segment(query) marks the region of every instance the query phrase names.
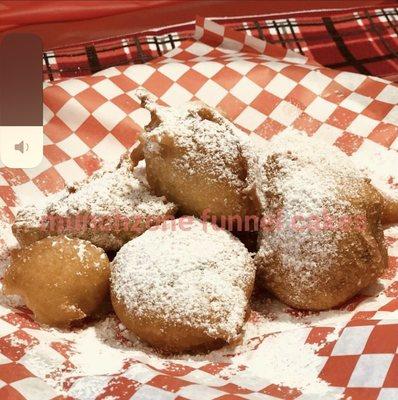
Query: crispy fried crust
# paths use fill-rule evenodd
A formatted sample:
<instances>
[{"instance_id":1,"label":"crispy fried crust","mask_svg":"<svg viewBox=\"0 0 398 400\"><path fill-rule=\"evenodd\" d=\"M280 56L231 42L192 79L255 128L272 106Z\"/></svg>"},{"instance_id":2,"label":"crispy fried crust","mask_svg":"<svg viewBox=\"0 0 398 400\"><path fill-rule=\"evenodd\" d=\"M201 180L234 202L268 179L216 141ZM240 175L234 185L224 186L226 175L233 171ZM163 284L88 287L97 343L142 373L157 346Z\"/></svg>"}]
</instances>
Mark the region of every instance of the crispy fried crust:
<instances>
[{"instance_id":1,"label":"crispy fried crust","mask_svg":"<svg viewBox=\"0 0 398 400\"><path fill-rule=\"evenodd\" d=\"M282 255L277 250L271 254L262 252L260 239L260 250L255 259L258 270L258 281L265 288L286 304L295 308L309 310L323 310L336 307L344 303L369 285L375 282L387 268L388 259L382 224L383 200L368 180L364 179L361 184L359 190L354 194L343 186L339 187L338 203L348 204L353 215L365 216L361 229L351 229L346 232L339 232L331 239L336 249L329 257L334 261L327 267L316 261L316 254L314 264L303 270L299 270L284 264ZM300 278L306 274L308 278L305 282ZM316 240L316 232L315 234L308 240ZM272 173L278 173L276 168L271 168ZM266 236L262 236L263 244L266 240ZM328 252L327 248L318 251ZM303 257L307 256L303 252Z\"/></svg>"},{"instance_id":2,"label":"crispy fried crust","mask_svg":"<svg viewBox=\"0 0 398 400\"><path fill-rule=\"evenodd\" d=\"M33 312L37 321L48 325L61 327L67 326L73 321L82 319L96 311L102 304L109 294L109 260L104 252L90 243L79 239L71 239L64 237L48 237L19 250L13 251L11 264L6 270L3 283L5 294L10 295L18 295L24 298L27 305Z\"/></svg>"},{"instance_id":3,"label":"crispy fried crust","mask_svg":"<svg viewBox=\"0 0 398 400\"><path fill-rule=\"evenodd\" d=\"M233 162L225 164L224 169L229 171L236 178L237 182L214 175L216 161L211 158L209 148L204 147L193 151L190 145L181 144L178 139L180 133L164 131L159 137L142 134L140 140L143 144L143 150L147 167L146 171L148 182L158 196L165 196L168 200L177 203L180 213L200 217L205 210L210 210L210 214L216 216L219 220L221 216L232 216L259 215L259 204L250 174L249 158L255 155L245 151L243 147L238 149ZM195 115L199 120L212 122L216 126L224 126L231 123L217 111L201 103L188 103L188 115ZM168 122L168 113L162 114L161 109L144 93L142 99L142 105L151 111L151 121L146 127L146 131L150 133L158 128L164 121ZM198 165L198 155L195 151L200 153L199 158L208 160L208 167L206 171ZM191 131L192 142L196 142L195 136L199 137L202 133ZM132 156L133 160L137 157L137 153ZM230 133L226 132L226 138Z\"/></svg>"}]
</instances>

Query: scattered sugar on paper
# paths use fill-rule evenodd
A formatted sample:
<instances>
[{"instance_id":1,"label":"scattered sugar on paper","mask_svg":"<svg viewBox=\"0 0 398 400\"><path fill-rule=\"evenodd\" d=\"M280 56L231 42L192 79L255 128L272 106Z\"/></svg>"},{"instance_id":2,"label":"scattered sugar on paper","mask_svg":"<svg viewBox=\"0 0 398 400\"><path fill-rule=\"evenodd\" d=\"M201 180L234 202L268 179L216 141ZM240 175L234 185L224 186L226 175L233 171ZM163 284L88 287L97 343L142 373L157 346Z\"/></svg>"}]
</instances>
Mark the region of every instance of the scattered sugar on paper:
<instances>
[{"instance_id":1,"label":"scattered sugar on paper","mask_svg":"<svg viewBox=\"0 0 398 400\"><path fill-rule=\"evenodd\" d=\"M11 229L11 225L5 222L0 220L0 276L3 276L5 268L8 266L9 262L10 253L11 249L15 248L18 244L13 234Z\"/></svg>"},{"instance_id":2,"label":"scattered sugar on paper","mask_svg":"<svg viewBox=\"0 0 398 400\"><path fill-rule=\"evenodd\" d=\"M314 393L323 394L328 391L328 384L320 379L318 377L323 365L323 359L317 356L316 352L321 346L313 344L303 344L308 333L308 329L302 330L296 330L287 331L266 337L257 348L251 351L245 352L232 358L232 366L238 367L243 365L247 368L245 372L264 379L264 382L300 389L307 394ZM228 377L228 371L223 371L221 376Z\"/></svg>"},{"instance_id":3,"label":"scattered sugar on paper","mask_svg":"<svg viewBox=\"0 0 398 400\"><path fill-rule=\"evenodd\" d=\"M351 158L355 165L366 173L370 178L375 186L385 194L395 199L398 199L398 151L390 149L390 151L383 146L366 139L358 150L358 151L353 154Z\"/></svg>"}]
</instances>

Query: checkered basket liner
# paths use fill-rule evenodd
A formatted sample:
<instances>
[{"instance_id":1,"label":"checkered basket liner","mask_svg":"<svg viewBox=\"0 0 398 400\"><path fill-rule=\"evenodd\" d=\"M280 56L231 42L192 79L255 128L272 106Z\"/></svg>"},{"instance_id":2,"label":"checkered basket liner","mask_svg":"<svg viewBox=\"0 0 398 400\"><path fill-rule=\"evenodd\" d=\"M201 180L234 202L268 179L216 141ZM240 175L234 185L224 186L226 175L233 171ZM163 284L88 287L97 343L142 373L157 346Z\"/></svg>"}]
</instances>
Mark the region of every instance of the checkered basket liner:
<instances>
[{"instance_id":1,"label":"checkered basket liner","mask_svg":"<svg viewBox=\"0 0 398 400\"><path fill-rule=\"evenodd\" d=\"M0 186L1 219L11 223L18 200L32 201L59 190L67 183L84 178L99 167L101 160L116 159L131 146L148 119L147 112L140 107L133 90L141 85L158 97L160 103L171 105L196 99L223 110L231 120L245 130L269 139L289 125L339 147L352 157L363 154L379 156L398 161L398 87L388 81L354 73L337 71L323 67L310 58L278 45L274 45L202 18L197 19L195 37L148 64L113 67L91 76L64 80L45 84L44 93L45 138L44 159L39 167L27 170L9 169L1 165ZM353 400L398 399L398 284L396 277L398 262L398 236L387 236L389 247L389 269L382 278L381 301L374 302L376 288L371 288L342 307L345 317L343 322L337 326L322 319L322 314L307 317L307 326L297 325L297 346L312 343L319 343L319 376L330 384L330 394L307 395L294 388L282 387L249 373L244 367L230 378L222 378L220 372L229 367L227 363L204 362L195 364L173 360L161 366L144 354L129 361L118 374L102 376L75 376L65 383L66 398L75 399L221 399L307 399L330 398L331 392ZM26 309L12 309L0 306L0 399L39 399L62 398L42 379L35 375L32 365L32 353L40 340L42 328L35 323ZM73 371L68 355L68 343L51 343L53 357ZM397 176L392 175L385 178L392 190L398 190ZM329 344L325 338L336 329L338 338ZM265 337L253 338L253 343L260 343ZM257 319L254 311L249 319L253 322Z\"/></svg>"}]
</instances>

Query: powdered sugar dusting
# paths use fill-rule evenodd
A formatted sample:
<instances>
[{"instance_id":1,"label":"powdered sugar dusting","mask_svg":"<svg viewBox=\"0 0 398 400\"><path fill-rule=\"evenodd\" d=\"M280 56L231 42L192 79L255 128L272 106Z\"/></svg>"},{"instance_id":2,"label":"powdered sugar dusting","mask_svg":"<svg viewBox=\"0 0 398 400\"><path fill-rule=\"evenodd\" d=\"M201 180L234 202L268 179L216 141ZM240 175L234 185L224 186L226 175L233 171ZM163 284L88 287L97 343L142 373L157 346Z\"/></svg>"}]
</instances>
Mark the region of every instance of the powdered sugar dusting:
<instances>
[{"instance_id":1,"label":"powdered sugar dusting","mask_svg":"<svg viewBox=\"0 0 398 400\"><path fill-rule=\"evenodd\" d=\"M366 138L361 146L351 157L352 162L359 168L363 170L372 181L373 184L385 195L393 199L398 200L398 150L388 149L369 140Z\"/></svg>"},{"instance_id":2,"label":"powdered sugar dusting","mask_svg":"<svg viewBox=\"0 0 398 400\"><path fill-rule=\"evenodd\" d=\"M150 103L145 106L158 117L158 122L153 128L150 124L145 135L145 151L155 154L160 151L162 143L166 143L172 137L173 145L181 152L180 156L172 161L192 175L202 173L210 179L228 183L242 189L248 184L239 175L238 166L242 164L242 157L248 164L248 172L252 172L255 162L255 152L248 137L228 120L216 111L199 102L191 102L175 107L165 107Z\"/></svg>"},{"instance_id":3,"label":"powdered sugar dusting","mask_svg":"<svg viewBox=\"0 0 398 400\"><path fill-rule=\"evenodd\" d=\"M49 212L62 216L68 216L76 214L86 213L96 216L106 216L119 215L129 217L134 217L135 215L154 216L160 214L165 214L172 209L171 204L167 205L164 199L161 199L150 194L149 190L139 180L134 177L131 164L127 157L118 168L112 167L105 167L94 173L88 180L76 185L75 190L55 203L53 203L47 208Z\"/></svg>"},{"instance_id":4,"label":"powdered sugar dusting","mask_svg":"<svg viewBox=\"0 0 398 400\"><path fill-rule=\"evenodd\" d=\"M180 220L164 222L157 230L149 230L123 247L114 260L112 270L112 285L117 298L121 301L138 316L148 314L163 315L166 321L172 321L203 329L212 337L219 338L229 341L236 338L243 324L248 301L245 292L254 278L254 268L250 255L241 242L227 232L214 229L211 225L191 218L192 223L185 229L178 224Z\"/></svg>"},{"instance_id":5,"label":"powdered sugar dusting","mask_svg":"<svg viewBox=\"0 0 398 400\"><path fill-rule=\"evenodd\" d=\"M2 276L6 267L8 266L9 262L10 251L18 246L18 244L12 232L11 225L8 223L0 220L0 276Z\"/></svg>"},{"instance_id":6,"label":"powdered sugar dusting","mask_svg":"<svg viewBox=\"0 0 398 400\"><path fill-rule=\"evenodd\" d=\"M260 196L263 204L265 213L275 213L282 212L279 226L271 232L263 232L260 253L264 258L273 257L276 253L281 257L281 261L287 270L295 271L295 278L303 281L306 286L313 284L309 270L316 268L328 268L334 264L340 232L335 230L323 229L301 229L299 224L302 218L321 218L326 211L333 222L344 216L353 214L350 202L344 199L341 192L341 188L354 197L360 191L365 177L356 169L347 156L336 148L329 146L318 140L310 139L299 131L289 128L271 140L268 150L263 153L264 178L261 184Z\"/></svg>"},{"instance_id":7,"label":"powdered sugar dusting","mask_svg":"<svg viewBox=\"0 0 398 400\"><path fill-rule=\"evenodd\" d=\"M17 231L40 229L44 237L47 229L48 234L54 234L51 228L52 222L45 222L49 215L56 221L63 218L62 226L58 226L55 233L62 233L88 240L94 244L107 250L117 250L127 241L145 231L146 227L156 224L157 220L173 215L176 210L176 206L165 199L152 194L144 178L145 164L141 163L134 173L129 157L124 157L118 167L111 165L104 166L87 179L72 186L53 197L45 199L41 205L28 206L19 210L16 218L15 227Z\"/></svg>"}]
</instances>

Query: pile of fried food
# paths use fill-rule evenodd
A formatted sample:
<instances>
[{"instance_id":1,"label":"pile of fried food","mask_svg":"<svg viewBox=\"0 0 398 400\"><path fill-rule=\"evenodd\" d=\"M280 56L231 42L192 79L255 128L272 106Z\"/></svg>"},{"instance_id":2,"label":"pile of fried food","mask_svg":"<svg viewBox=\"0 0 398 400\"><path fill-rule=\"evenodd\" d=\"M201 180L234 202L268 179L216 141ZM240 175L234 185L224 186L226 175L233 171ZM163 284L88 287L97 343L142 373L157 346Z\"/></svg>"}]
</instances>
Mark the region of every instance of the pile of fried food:
<instances>
[{"instance_id":1,"label":"pile of fried food","mask_svg":"<svg viewBox=\"0 0 398 400\"><path fill-rule=\"evenodd\" d=\"M96 313L110 297L115 313L130 331L161 352L170 353L206 351L239 341L250 310L250 299L255 284L262 296L272 295L291 307L308 310L325 310L341 305L377 279L387 267L387 254L382 225L398 221L398 204L384 198L365 175L354 167L349 158L337 149L291 129L285 131L268 142L259 142L242 132L219 112L201 103L191 102L178 107L158 106L148 93L138 90L137 95L151 114L151 121L130 153L122 158L117 167L100 169L85 181L66 189L41 207L33 206L22 208L17 215L13 231L21 246L14 251L3 281L5 294L21 296L39 322L58 327L67 327Z\"/></svg>"}]
</instances>

